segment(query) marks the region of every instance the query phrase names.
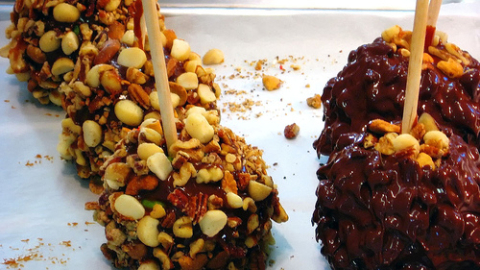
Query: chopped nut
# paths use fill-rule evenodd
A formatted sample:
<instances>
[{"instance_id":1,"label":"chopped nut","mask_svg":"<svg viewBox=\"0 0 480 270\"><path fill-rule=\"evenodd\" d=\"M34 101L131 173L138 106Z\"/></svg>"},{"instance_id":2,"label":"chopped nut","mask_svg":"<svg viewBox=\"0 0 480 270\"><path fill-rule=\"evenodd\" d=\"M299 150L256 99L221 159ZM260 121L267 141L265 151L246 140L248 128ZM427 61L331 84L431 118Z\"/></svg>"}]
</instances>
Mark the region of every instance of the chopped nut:
<instances>
[{"instance_id":1,"label":"chopped nut","mask_svg":"<svg viewBox=\"0 0 480 270\"><path fill-rule=\"evenodd\" d=\"M307 105L311 107L316 109L321 108L322 103L321 100L321 96L318 94L316 94L312 97L307 98Z\"/></svg>"},{"instance_id":2,"label":"chopped nut","mask_svg":"<svg viewBox=\"0 0 480 270\"><path fill-rule=\"evenodd\" d=\"M247 223L247 234L251 234L254 230L258 228L259 224L259 218L257 214L253 214L249 216Z\"/></svg>"},{"instance_id":3,"label":"chopped nut","mask_svg":"<svg viewBox=\"0 0 480 270\"><path fill-rule=\"evenodd\" d=\"M256 201L261 201L268 197L271 193L272 192L272 188L256 181L251 181L249 182L248 191L249 195Z\"/></svg>"},{"instance_id":4,"label":"chopped nut","mask_svg":"<svg viewBox=\"0 0 480 270\"><path fill-rule=\"evenodd\" d=\"M195 89L197 88L199 83L198 80L197 74L192 72L185 72L178 76L176 82L177 83L183 87L184 89L189 90Z\"/></svg>"},{"instance_id":5,"label":"chopped nut","mask_svg":"<svg viewBox=\"0 0 480 270\"><path fill-rule=\"evenodd\" d=\"M173 42L171 52L171 56L180 61L184 61L188 59L189 56L191 51L190 46L186 41L178 39L174 39Z\"/></svg>"},{"instance_id":6,"label":"chopped nut","mask_svg":"<svg viewBox=\"0 0 480 270\"><path fill-rule=\"evenodd\" d=\"M210 210L205 213L205 215L200 219L199 224L201 229L204 234L210 237L214 236L222 230L225 226L227 222L227 216L223 211L219 210Z\"/></svg>"},{"instance_id":7,"label":"chopped nut","mask_svg":"<svg viewBox=\"0 0 480 270\"><path fill-rule=\"evenodd\" d=\"M295 139L298 134L300 130L299 126L295 123L286 126L284 130L284 134L285 138L290 139Z\"/></svg>"},{"instance_id":8,"label":"chopped nut","mask_svg":"<svg viewBox=\"0 0 480 270\"><path fill-rule=\"evenodd\" d=\"M133 67L138 69L143 67L147 60L147 57L144 51L139 48L135 47L131 47L129 48L123 49L120 53L117 60L118 64L119 64L126 67Z\"/></svg>"},{"instance_id":9,"label":"chopped nut","mask_svg":"<svg viewBox=\"0 0 480 270\"><path fill-rule=\"evenodd\" d=\"M102 138L102 130L100 125L96 122L91 120L88 120L83 123L82 129L83 131L83 136L85 143L88 147L95 147L101 142Z\"/></svg>"},{"instance_id":10,"label":"chopped nut","mask_svg":"<svg viewBox=\"0 0 480 270\"><path fill-rule=\"evenodd\" d=\"M438 132L438 128L436 123L434 119L430 114L426 113L422 113L418 120L418 123L423 124L426 132L434 130L437 130Z\"/></svg>"},{"instance_id":11,"label":"chopped nut","mask_svg":"<svg viewBox=\"0 0 480 270\"><path fill-rule=\"evenodd\" d=\"M70 55L71 54L78 49L80 45L78 37L73 31L69 31L69 32L65 34L65 35L62 39L61 44L62 50L66 55Z\"/></svg>"},{"instance_id":12,"label":"chopped nut","mask_svg":"<svg viewBox=\"0 0 480 270\"><path fill-rule=\"evenodd\" d=\"M425 153L419 153L419 154L416 159L416 160L419 164L421 168L425 166L430 166L431 169L435 169L435 164L432 159L432 157Z\"/></svg>"},{"instance_id":13,"label":"chopped nut","mask_svg":"<svg viewBox=\"0 0 480 270\"><path fill-rule=\"evenodd\" d=\"M166 249L168 249L174 242L173 237L168 234L169 233L164 232L160 232L157 238L160 244Z\"/></svg>"},{"instance_id":14,"label":"chopped nut","mask_svg":"<svg viewBox=\"0 0 480 270\"><path fill-rule=\"evenodd\" d=\"M173 232L176 237L183 238L191 238L193 234L192 221L189 217L185 216L182 217L176 220L173 226Z\"/></svg>"},{"instance_id":15,"label":"chopped nut","mask_svg":"<svg viewBox=\"0 0 480 270\"><path fill-rule=\"evenodd\" d=\"M388 43L392 42L394 38L398 36L402 30L402 29L400 26L396 25L394 26L389 28L383 31L381 35L384 40Z\"/></svg>"},{"instance_id":16,"label":"chopped nut","mask_svg":"<svg viewBox=\"0 0 480 270\"><path fill-rule=\"evenodd\" d=\"M53 16L56 21L61 22L72 23L76 21L80 18L80 12L75 6L65 3L61 3L57 5L56 5L53 10Z\"/></svg>"},{"instance_id":17,"label":"chopped nut","mask_svg":"<svg viewBox=\"0 0 480 270\"><path fill-rule=\"evenodd\" d=\"M154 143L141 143L143 144L139 144L137 149L137 153L142 160L148 160L149 157L156 153L164 153L163 149L156 144Z\"/></svg>"},{"instance_id":18,"label":"chopped nut","mask_svg":"<svg viewBox=\"0 0 480 270\"><path fill-rule=\"evenodd\" d=\"M204 55L203 60L203 64L206 65L211 65L220 64L224 62L224 52L218 49L211 49Z\"/></svg>"},{"instance_id":19,"label":"chopped nut","mask_svg":"<svg viewBox=\"0 0 480 270\"><path fill-rule=\"evenodd\" d=\"M364 141L364 148L368 149L369 148L374 147L377 142L378 142L378 138L373 135L374 134L369 133L365 136Z\"/></svg>"},{"instance_id":20,"label":"chopped nut","mask_svg":"<svg viewBox=\"0 0 480 270\"><path fill-rule=\"evenodd\" d=\"M279 89L282 83L282 81L276 77L269 75L265 75L262 77L262 81L265 88L269 91L271 91Z\"/></svg>"},{"instance_id":21,"label":"chopped nut","mask_svg":"<svg viewBox=\"0 0 480 270\"><path fill-rule=\"evenodd\" d=\"M443 132L439 131L429 131L424 135L423 139L425 143L425 144L436 147L442 150L446 150L448 153L449 145L449 139Z\"/></svg>"},{"instance_id":22,"label":"chopped nut","mask_svg":"<svg viewBox=\"0 0 480 270\"><path fill-rule=\"evenodd\" d=\"M158 231L159 220L156 219L148 215L146 215L138 222L137 227L137 235L140 241L144 244L150 247L156 247L161 243L158 241L159 229Z\"/></svg>"},{"instance_id":23,"label":"chopped nut","mask_svg":"<svg viewBox=\"0 0 480 270\"><path fill-rule=\"evenodd\" d=\"M191 137L198 139L202 143L208 143L212 139L214 134L214 130L212 126L211 126L203 115L197 113L193 113L188 115L187 119L185 121L185 129Z\"/></svg>"},{"instance_id":24,"label":"chopped nut","mask_svg":"<svg viewBox=\"0 0 480 270\"><path fill-rule=\"evenodd\" d=\"M115 105L114 110L115 114L118 119L127 125L132 126L137 126L142 122L143 118L143 110L136 104L133 101L129 100L121 100Z\"/></svg>"},{"instance_id":25,"label":"chopped nut","mask_svg":"<svg viewBox=\"0 0 480 270\"><path fill-rule=\"evenodd\" d=\"M381 137L375 145L376 146L374 146L377 151L385 155L391 155L395 152L392 141L399 135L396 133L387 133L385 136Z\"/></svg>"},{"instance_id":26,"label":"chopped nut","mask_svg":"<svg viewBox=\"0 0 480 270\"><path fill-rule=\"evenodd\" d=\"M152 171L160 180L164 181L167 180L168 177L173 168L167 156L163 153L156 153L152 155L147 159L147 165L151 172Z\"/></svg>"},{"instance_id":27,"label":"chopped nut","mask_svg":"<svg viewBox=\"0 0 480 270\"><path fill-rule=\"evenodd\" d=\"M120 77L115 70L109 70L100 74L100 83L107 92L111 94L115 95L121 92L122 90L121 78Z\"/></svg>"},{"instance_id":28,"label":"chopped nut","mask_svg":"<svg viewBox=\"0 0 480 270\"><path fill-rule=\"evenodd\" d=\"M442 72L446 75L451 78L457 78L462 76L463 74L463 66L455 60L449 57L448 61L439 61L437 64L438 69L442 70Z\"/></svg>"},{"instance_id":29,"label":"chopped nut","mask_svg":"<svg viewBox=\"0 0 480 270\"><path fill-rule=\"evenodd\" d=\"M134 101L139 105L145 109L148 109L150 106L150 100L149 96L145 90L139 85L134 83L133 83L128 86L128 92L133 101Z\"/></svg>"},{"instance_id":30,"label":"chopped nut","mask_svg":"<svg viewBox=\"0 0 480 270\"><path fill-rule=\"evenodd\" d=\"M173 267L173 265L168 255L162 249L158 248L154 248L153 252L153 256L157 258L162 264L162 269L165 270L172 269Z\"/></svg>"},{"instance_id":31,"label":"chopped nut","mask_svg":"<svg viewBox=\"0 0 480 270\"><path fill-rule=\"evenodd\" d=\"M398 152L412 147L416 156L419 153L420 147L418 140L416 138L409 134L399 134L392 142L393 148L395 152Z\"/></svg>"},{"instance_id":32,"label":"chopped nut","mask_svg":"<svg viewBox=\"0 0 480 270\"><path fill-rule=\"evenodd\" d=\"M416 139L419 141L422 139L426 132L426 130L424 124L420 123L419 123L413 127L410 132L410 136L411 135Z\"/></svg>"},{"instance_id":33,"label":"chopped nut","mask_svg":"<svg viewBox=\"0 0 480 270\"><path fill-rule=\"evenodd\" d=\"M117 211L124 216L132 219L137 220L141 218L145 215L145 210L141 203L135 198L129 195L122 194L115 200L114 207L116 211Z\"/></svg>"},{"instance_id":34,"label":"chopped nut","mask_svg":"<svg viewBox=\"0 0 480 270\"><path fill-rule=\"evenodd\" d=\"M400 127L397 125L395 125L380 119L376 119L371 121L368 125L368 129L373 132L381 134L390 133L400 133Z\"/></svg>"}]
</instances>

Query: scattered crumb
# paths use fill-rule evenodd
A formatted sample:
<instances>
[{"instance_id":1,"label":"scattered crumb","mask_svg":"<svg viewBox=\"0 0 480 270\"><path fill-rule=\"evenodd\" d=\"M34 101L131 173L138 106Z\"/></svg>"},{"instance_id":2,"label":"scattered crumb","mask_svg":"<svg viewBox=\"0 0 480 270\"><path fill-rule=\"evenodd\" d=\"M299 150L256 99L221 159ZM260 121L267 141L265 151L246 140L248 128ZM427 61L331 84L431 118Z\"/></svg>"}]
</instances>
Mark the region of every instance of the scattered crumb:
<instances>
[{"instance_id":1,"label":"scattered crumb","mask_svg":"<svg viewBox=\"0 0 480 270\"><path fill-rule=\"evenodd\" d=\"M307 105L311 107L316 109L321 108L322 103L321 100L321 95L317 94L316 94L312 97L307 98Z\"/></svg>"},{"instance_id":2,"label":"scattered crumb","mask_svg":"<svg viewBox=\"0 0 480 270\"><path fill-rule=\"evenodd\" d=\"M298 134L300 130L299 126L295 123L286 126L284 130L284 134L285 138L290 139L295 139Z\"/></svg>"},{"instance_id":3,"label":"scattered crumb","mask_svg":"<svg viewBox=\"0 0 480 270\"><path fill-rule=\"evenodd\" d=\"M27 163L26 161L25 166L30 167L32 167L37 164L42 164L42 160L46 160L50 162L51 163L53 163L54 158L53 156L47 155L42 156L41 154L37 154L34 161L27 160Z\"/></svg>"},{"instance_id":4,"label":"scattered crumb","mask_svg":"<svg viewBox=\"0 0 480 270\"><path fill-rule=\"evenodd\" d=\"M94 202L86 202L85 205L85 210L97 210L99 207L99 205L97 201L92 201Z\"/></svg>"},{"instance_id":5,"label":"scattered crumb","mask_svg":"<svg viewBox=\"0 0 480 270\"><path fill-rule=\"evenodd\" d=\"M278 78L274 76L269 75L265 75L262 77L262 81L265 88L269 91L271 91L279 89L282 84L282 81Z\"/></svg>"}]
</instances>

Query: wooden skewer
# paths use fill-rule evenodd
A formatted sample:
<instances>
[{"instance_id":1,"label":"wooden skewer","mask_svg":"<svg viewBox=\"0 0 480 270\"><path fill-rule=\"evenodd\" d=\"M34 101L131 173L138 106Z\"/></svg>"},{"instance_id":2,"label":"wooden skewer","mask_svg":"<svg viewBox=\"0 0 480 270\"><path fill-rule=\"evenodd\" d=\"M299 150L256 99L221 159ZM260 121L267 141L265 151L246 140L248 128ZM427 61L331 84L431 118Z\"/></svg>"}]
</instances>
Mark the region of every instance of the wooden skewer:
<instances>
[{"instance_id":1,"label":"wooden skewer","mask_svg":"<svg viewBox=\"0 0 480 270\"><path fill-rule=\"evenodd\" d=\"M156 85L160 108L161 119L168 150L172 144L174 144L177 139L177 134L173 108L171 100L169 85L165 62L165 58L161 41L160 30L158 21L156 1L152 0L142 0L145 19L148 35Z\"/></svg>"},{"instance_id":2,"label":"wooden skewer","mask_svg":"<svg viewBox=\"0 0 480 270\"><path fill-rule=\"evenodd\" d=\"M427 27L426 37L425 44L425 50L428 50L428 47L433 43L434 35L435 37L436 26L441 6L442 2L442 0L431 0L429 6L428 10Z\"/></svg>"},{"instance_id":3,"label":"wooden skewer","mask_svg":"<svg viewBox=\"0 0 480 270\"><path fill-rule=\"evenodd\" d=\"M429 25L435 27L438 19L441 6L442 2L442 0L431 0L429 6L428 10L428 14L427 25Z\"/></svg>"},{"instance_id":4,"label":"wooden skewer","mask_svg":"<svg viewBox=\"0 0 480 270\"><path fill-rule=\"evenodd\" d=\"M147 31L146 24L145 15L143 12L140 20L141 38L141 43L144 49L145 49L145 43ZM162 53L163 55L163 50Z\"/></svg>"},{"instance_id":5,"label":"wooden skewer","mask_svg":"<svg viewBox=\"0 0 480 270\"><path fill-rule=\"evenodd\" d=\"M402 133L409 133L417 117L417 111L421 74L426 30L428 7L428 0L417 0L414 23L411 46L410 47L410 54L406 87L402 126Z\"/></svg>"}]
</instances>

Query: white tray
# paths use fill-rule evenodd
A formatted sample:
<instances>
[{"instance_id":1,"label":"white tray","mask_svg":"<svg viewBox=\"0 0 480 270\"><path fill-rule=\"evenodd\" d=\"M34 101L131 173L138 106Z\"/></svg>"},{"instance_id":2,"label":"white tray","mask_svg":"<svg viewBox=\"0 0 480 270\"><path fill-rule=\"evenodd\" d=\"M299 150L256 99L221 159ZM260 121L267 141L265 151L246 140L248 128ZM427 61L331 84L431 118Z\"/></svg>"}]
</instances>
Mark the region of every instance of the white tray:
<instances>
[{"instance_id":1,"label":"white tray","mask_svg":"<svg viewBox=\"0 0 480 270\"><path fill-rule=\"evenodd\" d=\"M264 158L271 167L269 171L278 186L281 201L291 218L286 224L274 224L273 233L277 242L272 251L269 269L328 269L328 265L320 253L320 245L315 241L314 230L310 221L315 203L316 173L319 162L325 162L325 158L318 160L311 145L322 129L322 109L316 110L307 106L306 99L317 93L321 94L326 81L337 74L346 62L349 52L362 44L371 42L387 27L398 24L406 29L412 29L412 12L380 11L330 11L314 10L216 9L193 8L163 9L167 27L175 30L178 36L188 41L194 51L202 55L211 48L218 48L224 51L226 59L224 64L216 66L217 80L225 92L218 105L227 110L222 113L222 124L245 136L248 143L264 148ZM92 223L92 212L84 210L84 202L95 201L97 197L89 192L86 181L79 180L72 165L61 160L55 149L60 129L60 121L65 115L60 108L39 105L29 94L24 83L18 83L14 77L4 73L8 65L7 59L0 59L0 80L2 84L0 94L0 220L0 269L111 269L110 263L104 259L99 248L105 238L102 226ZM480 56L480 19L478 5L444 5L437 28L450 34L449 40L474 55ZM250 63L263 58L269 63L263 73L277 76L285 82L280 90L270 92L262 90L261 72L256 72ZM241 103L247 99L262 103L243 113L235 113L228 110L229 102ZM302 130L295 140L286 140L283 135L284 126L296 122ZM7 21L10 8L3 6L0 10L0 18ZM226 94L227 90L246 91L241 95ZM283 72L277 59L289 59L281 66L287 71ZM3 31L10 23L2 20L0 27ZM12 259L18 261L18 265L4 264ZM291 64L298 64L301 70L293 71ZM2 37L0 44L7 44Z\"/></svg>"}]
</instances>

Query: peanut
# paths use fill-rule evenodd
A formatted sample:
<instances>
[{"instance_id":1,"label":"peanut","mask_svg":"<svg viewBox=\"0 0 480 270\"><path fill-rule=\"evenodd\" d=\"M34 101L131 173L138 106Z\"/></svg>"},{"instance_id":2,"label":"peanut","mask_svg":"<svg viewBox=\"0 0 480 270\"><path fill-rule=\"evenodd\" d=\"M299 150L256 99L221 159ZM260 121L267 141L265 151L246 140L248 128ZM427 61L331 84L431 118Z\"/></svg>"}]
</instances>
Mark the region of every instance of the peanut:
<instances>
[{"instance_id":1,"label":"peanut","mask_svg":"<svg viewBox=\"0 0 480 270\"><path fill-rule=\"evenodd\" d=\"M250 181L248 187L248 192L251 198L256 201L261 201L268 197L272 191L272 188L256 181Z\"/></svg>"},{"instance_id":2,"label":"peanut","mask_svg":"<svg viewBox=\"0 0 480 270\"><path fill-rule=\"evenodd\" d=\"M141 203L135 198L129 195L123 194L122 194L115 200L114 205L114 209L121 214L126 217L131 218L135 220L137 220L141 218L145 215L145 210Z\"/></svg>"},{"instance_id":3,"label":"peanut","mask_svg":"<svg viewBox=\"0 0 480 270\"><path fill-rule=\"evenodd\" d=\"M188 59L189 56L191 51L190 46L186 41L178 39L174 39L171 51L171 56L180 61L184 61Z\"/></svg>"},{"instance_id":4,"label":"peanut","mask_svg":"<svg viewBox=\"0 0 480 270\"><path fill-rule=\"evenodd\" d=\"M423 138L425 144L436 147L442 150L448 150L449 148L449 139L443 132L434 130L426 133Z\"/></svg>"},{"instance_id":5,"label":"peanut","mask_svg":"<svg viewBox=\"0 0 480 270\"><path fill-rule=\"evenodd\" d=\"M137 68L139 69L143 67L147 60L147 59L146 55L144 51L136 47L130 47L132 48L127 48L121 51L119 55L117 60L118 64L119 64L126 67L132 67Z\"/></svg>"},{"instance_id":6,"label":"peanut","mask_svg":"<svg viewBox=\"0 0 480 270\"><path fill-rule=\"evenodd\" d=\"M151 172L152 171L160 180L164 181L166 180L173 169L173 168L169 160L165 154L163 153L156 153L152 155L147 159L147 165Z\"/></svg>"},{"instance_id":7,"label":"peanut","mask_svg":"<svg viewBox=\"0 0 480 270\"><path fill-rule=\"evenodd\" d=\"M59 22L73 23L73 22L77 21L80 17L80 12L75 6L65 3L60 3L54 7L53 12L54 19Z\"/></svg>"},{"instance_id":8,"label":"peanut","mask_svg":"<svg viewBox=\"0 0 480 270\"><path fill-rule=\"evenodd\" d=\"M51 71L53 75L57 76L73 70L75 66L73 61L70 59L65 57L61 57L56 60L52 66Z\"/></svg>"},{"instance_id":9,"label":"peanut","mask_svg":"<svg viewBox=\"0 0 480 270\"><path fill-rule=\"evenodd\" d=\"M243 207L243 201L241 197L236 194L232 192L228 192L226 195L228 205L232 208L236 209L239 208Z\"/></svg>"},{"instance_id":10,"label":"peanut","mask_svg":"<svg viewBox=\"0 0 480 270\"><path fill-rule=\"evenodd\" d=\"M138 266L138 270L160 270L160 267L156 262L152 261L143 261L142 263L141 261L139 268Z\"/></svg>"},{"instance_id":11,"label":"peanut","mask_svg":"<svg viewBox=\"0 0 480 270\"><path fill-rule=\"evenodd\" d=\"M202 143L207 143L213 138L214 134L214 129L208 122L204 116L196 113L194 113L189 115L185 121L185 128L188 134L192 137L198 139Z\"/></svg>"},{"instance_id":12,"label":"peanut","mask_svg":"<svg viewBox=\"0 0 480 270\"><path fill-rule=\"evenodd\" d=\"M133 126L137 126L142 122L143 118L143 110L136 104L133 101L129 100L121 100L115 105L114 110L116 116L119 120L127 125Z\"/></svg>"},{"instance_id":13,"label":"peanut","mask_svg":"<svg viewBox=\"0 0 480 270\"><path fill-rule=\"evenodd\" d=\"M42 35L39 40L39 45L40 49L44 52L52 52L58 49L61 45L61 41L57 36L56 32L54 30L50 30Z\"/></svg>"},{"instance_id":14,"label":"peanut","mask_svg":"<svg viewBox=\"0 0 480 270\"><path fill-rule=\"evenodd\" d=\"M121 39L122 43L124 43L129 46L133 46L134 44L135 38L134 31L132 30L127 30Z\"/></svg>"},{"instance_id":15,"label":"peanut","mask_svg":"<svg viewBox=\"0 0 480 270\"><path fill-rule=\"evenodd\" d=\"M82 128L83 132L83 136L85 143L88 147L95 147L101 142L102 138L102 129L100 125L96 122L91 120L87 120L83 123Z\"/></svg>"},{"instance_id":16,"label":"peanut","mask_svg":"<svg viewBox=\"0 0 480 270\"><path fill-rule=\"evenodd\" d=\"M139 156L142 160L148 160L149 157L156 153L164 153L163 149L154 143L143 143L138 145L137 152Z\"/></svg>"},{"instance_id":17,"label":"peanut","mask_svg":"<svg viewBox=\"0 0 480 270\"><path fill-rule=\"evenodd\" d=\"M208 210L200 220L199 223L202 232L206 235L210 237L212 237L219 233L225 226L227 222L227 216L223 211L219 210Z\"/></svg>"},{"instance_id":18,"label":"peanut","mask_svg":"<svg viewBox=\"0 0 480 270\"><path fill-rule=\"evenodd\" d=\"M431 131L433 130L438 131L438 128L436 123L434 119L430 114L426 113L421 113L423 114L419 117L418 122L424 125L426 132Z\"/></svg>"},{"instance_id":19,"label":"peanut","mask_svg":"<svg viewBox=\"0 0 480 270\"><path fill-rule=\"evenodd\" d=\"M392 144L395 152L398 152L404 150L404 149L413 148L416 156L419 152L420 146L418 140L413 137L412 135L408 134L399 134L392 142Z\"/></svg>"},{"instance_id":20,"label":"peanut","mask_svg":"<svg viewBox=\"0 0 480 270\"><path fill-rule=\"evenodd\" d=\"M121 92L122 90L121 79L119 75L113 70L103 72L100 76L100 83L107 92L111 94L115 95Z\"/></svg>"},{"instance_id":21,"label":"peanut","mask_svg":"<svg viewBox=\"0 0 480 270\"><path fill-rule=\"evenodd\" d=\"M199 83L198 80L197 74L192 72L186 72L177 77L176 83L177 83L183 87L187 90L197 89Z\"/></svg>"},{"instance_id":22,"label":"peanut","mask_svg":"<svg viewBox=\"0 0 480 270\"><path fill-rule=\"evenodd\" d=\"M218 49L211 49L204 55L203 60L203 64L206 65L211 65L220 64L224 62L224 52Z\"/></svg>"},{"instance_id":23,"label":"peanut","mask_svg":"<svg viewBox=\"0 0 480 270\"><path fill-rule=\"evenodd\" d=\"M384 40L388 43L392 42L395 37L397 37L402 30L398 25L396 25L394 26L389 28L383 31L381 35Z\"/></svg>"},{"instance_id":24,"label":"peanut","mask_svg":"<svg viewBox=\"0 0 480 270\"><path fill-rule=\"evenodd\" d=\"M119 162L109 164L105 170L105 174L102 178L107 184L110 188L117 190L120 186L121 187L125 186L128 174L132 171L128 164Z\"/></svg>"},{"instance_id":25,"label":"peanut","mask_svg":"<svg viewBox=\"0 0 480 270\"><path fill-rule=\"evenodd\" d=\"M215 101L216 100L216 96L215 94L209 86L205 84L199 84L198 87L197 92L200 98L201 104L207 104Z\"/></svg>"},{"instance_id":26,"label":"peanut","mask_svg":"<svg viewBox=\"0 0 480 270\"><path fill-rule=\"evenodd\" d=\"M159 231L157 227L160 223L159 220L155 219L148 215L146 215L138 222L137 227L137 235L140 241L144 244L150 247L156 247L160 244L158 240Z\"/></svg>"},{"instance_id":27,"label":"peanut","mask_svg":"<svg viewBox=\"0 0 480 270\"><path fill-rule=\"evenodd\" d=\"M66 55L70 55L71 54L78 49L80 44L79 41L78 37L73 31L69 31L62 39L61 44L62 50Z\"/></svg>"}]
</instances>

